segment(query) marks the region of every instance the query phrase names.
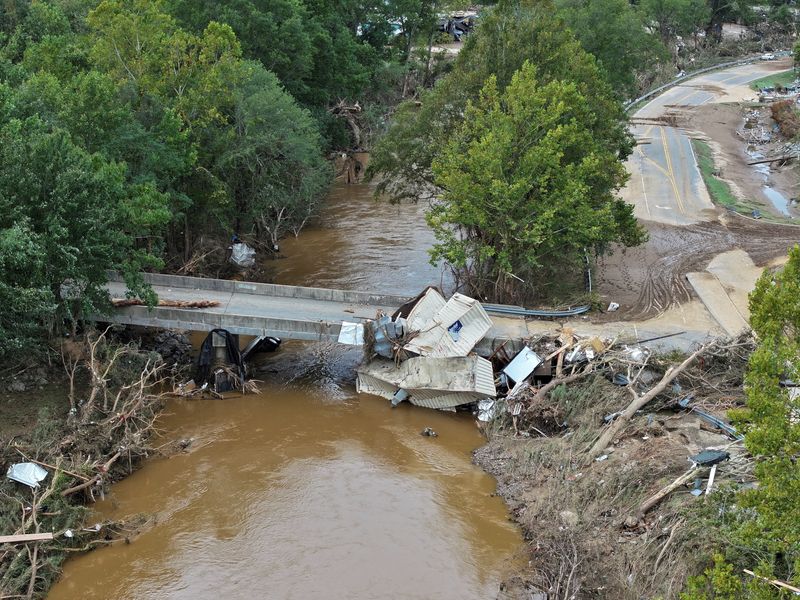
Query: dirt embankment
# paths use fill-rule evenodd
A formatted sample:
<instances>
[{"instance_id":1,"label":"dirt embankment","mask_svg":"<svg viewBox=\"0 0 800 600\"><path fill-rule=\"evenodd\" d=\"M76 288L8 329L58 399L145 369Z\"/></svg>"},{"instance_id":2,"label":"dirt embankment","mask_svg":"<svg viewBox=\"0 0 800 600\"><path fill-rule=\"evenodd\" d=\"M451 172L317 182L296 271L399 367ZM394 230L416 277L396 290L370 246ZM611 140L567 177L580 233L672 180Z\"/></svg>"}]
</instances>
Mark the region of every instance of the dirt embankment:
<instances>
[{"instance_id":1,"label":"dirt embankment","mask_svg":"<svg viewBox=\"0 0 800 600\"><path fill-rule=\"evenodd\" d=\"M693 407L725 419L725 410L742 402L741 381L752 340L745 337L704 353L671 384L618 430L600 456L589 452L611 416L630 404L632 390L610 382L611 373L625 374L633 380L632 389L640 396L655 387L674 358L650 357L646 367L621 357L588 377L554 389L543 398L527 396L517 421L518 435L506 414L489 425L489 444L474 453L475 462L498 479L498 493L505 499L527 542L526 565L506 581L498 598L505 600L529 599L539 593L551 598L591 598L604 599L677 598L690 576L703 570L715 535L712 513L725 485L738 485L752 481L752 462L741 446L678 403L691 394ZM709 468L695 470L687 458L711 447L724 449L731 457L718 466L710 497L702 496L708 485ZM669 484L683 477L684 481L669 491Z\"/></svg>"},{"instance_id":2,"label":"dirt embankment","mask_svg":"<svg viewBox=\"0 0 800 600\"><path fill-rule=\"evenodd\" d=\"M798 173L796 161L784 164L779 162L759 165L747 164L760 159L785 155L785 146L789 141L776 129L769 104L759 105L725 104L714 103L691 108L680 112L678 117L679 125L688 131L691 136L708 142L712 148L719 176L729 184L734 194L743 200L757 203L765 214L775 214L778 218L786 215L776 209L763 188L770 187L786 198L792 198L798 196Z\"/></svg>"}]
</instances>

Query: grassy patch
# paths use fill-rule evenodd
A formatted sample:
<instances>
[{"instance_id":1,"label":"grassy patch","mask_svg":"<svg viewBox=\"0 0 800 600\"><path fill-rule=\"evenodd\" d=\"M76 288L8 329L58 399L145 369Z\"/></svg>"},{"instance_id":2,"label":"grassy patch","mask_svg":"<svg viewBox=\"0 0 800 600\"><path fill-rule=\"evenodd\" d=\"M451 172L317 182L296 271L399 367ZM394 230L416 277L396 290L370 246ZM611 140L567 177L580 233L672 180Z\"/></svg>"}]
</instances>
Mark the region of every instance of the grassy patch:
<instances>
[{"instance_id":1,"label":"grassy patch","mask_svg":"<svg viewBox=\"0 0 800 600\"><path fill-rule=\"evenodd\" d=\"M696 157L698 166L712 202L744 215L751 216L754 210L758 210L765 221L789 224L796 224L793 219L773 214L767 205L751 200L742 200L735 196L728 183L721 179L716 174L717 170L714 162L713 153L709 145L704 141L693 139L691 141Z\"/></svg>"},{"instance_id":2,"label":"grassy patch","mask_svg":"<svg viewBox=\"0 0 800 600\"><path fill-rule=\"evenodd\" d=\"M727 183L716 176L716 169L712 151L709 145L705 142L700 140L692 139L691 142L695 152L699 169L710 196L713 202L743 213L748 213L752 211L752 206L748 211L748 206L741 202L733 193Z\"/></svg>"},{"instance_id":3,"label":"grassy patch","mask_svg":"<svg viewBox=\"0 0 800 600\"><path fill-rule=\"evenodd\" d=\"M754 81L749 86L756 91L766 87L786 86L794 82L797 77L797 72L793 69L788 71L770 75Z\"/></svg>"}]
</instances>

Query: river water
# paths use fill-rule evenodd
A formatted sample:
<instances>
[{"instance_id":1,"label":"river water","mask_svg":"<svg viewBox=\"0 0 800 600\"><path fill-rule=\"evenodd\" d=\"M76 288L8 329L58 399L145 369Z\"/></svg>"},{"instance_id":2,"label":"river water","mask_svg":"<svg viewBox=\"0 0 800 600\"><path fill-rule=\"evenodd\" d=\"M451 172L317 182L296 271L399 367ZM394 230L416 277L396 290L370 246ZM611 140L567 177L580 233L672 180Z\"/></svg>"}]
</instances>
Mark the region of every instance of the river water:
<instances>
[{"instance_id":1,"label":"river water","mask_svg":"<svg viewBox=\"0 0 800 600\"><path fill-rule=\"evenodd\" d=\"M261 394L218 401L171 401L160 423L163 441L193 438L189 452L149 461L141 470L116 485L94 513L97 520L147 515L155 524L127 544L116 544L70 560L49 599L191 599L212 598L361 599L398 598L482 599L496 596L500 580L511 573L522 541L501 500L493 495L494 481L471 463L470 452L484 442L470 415L443 413L406 405L392 410L384 399L356 394L352 382L359 352L326 345L286 343L276 355L263 355L258 366ZM367 186L336 186L323 216L326 227L313 227L282 247L288 258L276 262L277 282L414 294L427 284L440 282L440 272L426 263L432 237L422 221L422 207L376 205ZM419 435L424 427L432 427L440 436L432 438Z\"/></svg>"}]
</instances>

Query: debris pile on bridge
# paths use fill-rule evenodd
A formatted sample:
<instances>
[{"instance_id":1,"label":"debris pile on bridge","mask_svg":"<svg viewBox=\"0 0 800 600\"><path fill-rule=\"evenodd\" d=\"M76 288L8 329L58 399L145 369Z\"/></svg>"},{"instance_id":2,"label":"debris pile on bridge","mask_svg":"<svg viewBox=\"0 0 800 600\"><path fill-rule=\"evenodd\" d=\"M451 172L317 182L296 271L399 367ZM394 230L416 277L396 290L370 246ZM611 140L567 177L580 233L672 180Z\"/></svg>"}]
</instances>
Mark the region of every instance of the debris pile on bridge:
<instances>
[{"instance_id":1,"label":"debris pile on bridge","mask_svg":"<svg viewBox=\"0 0 800 600\"><path fill-rule=\"evenodd\" d=\"M210 300L177 300L159 299L157 303L158 307L185 308L192 308L199 309L216 307L220 305L220 301ZM133 306L147 306L147 303L138 298L113 298L111 301L114 307L119 308Z\"/></svg>"},{"instance_id":2,"label":"debris pile on bridge","mask_svg":"<svg viewBox=\"0 0 800 600\"><path fill-rule=\"evenodd\" d=\"M413 300L399 308L392 316L382 315L364 326L365 364L358 369L357 388L359 392L375 394L391 400L393 407L405 400L415 405L448 410L489 397L495 397L494 373L491 362L472 353L474 348L491 328L492 322L479 301L461 294L455 294L447 301L436 288L429 287Z\"/></svg>"}]
</instances>

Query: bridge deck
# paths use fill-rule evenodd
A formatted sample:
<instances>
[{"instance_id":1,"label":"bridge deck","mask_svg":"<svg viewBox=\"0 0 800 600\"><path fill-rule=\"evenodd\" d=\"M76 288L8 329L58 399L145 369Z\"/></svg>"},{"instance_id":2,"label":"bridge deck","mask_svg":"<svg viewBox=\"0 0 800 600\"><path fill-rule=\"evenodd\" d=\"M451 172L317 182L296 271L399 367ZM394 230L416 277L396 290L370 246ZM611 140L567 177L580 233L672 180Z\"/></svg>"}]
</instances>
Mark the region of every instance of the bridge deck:
<instances>
[{"instance_id":1,"label":"bridge deck","mask_svg":"<svg viewBox=\"0 0 800 600\"><path fill-rule=\"evenodd\" d=\"M287 339L310 340L337 340L342 321L359 322L374 318L379 310L389 314L409 298L317 288L308 288L162 275L148 275L147 278L160 298L171 300L210 300L220 302L218 307L198 309L135 306L116 309L112 315L97 318L102 321L153 327L207 331L214 328L224 328L234 333L246 335L272 335ZM495 325L485 340L482 349L491 348L497 339L523 339L529 335L524 319L493 318ZM107 285L112 297L124 297L126 286L115 278Z\"/></svg>"}]
</instances>

